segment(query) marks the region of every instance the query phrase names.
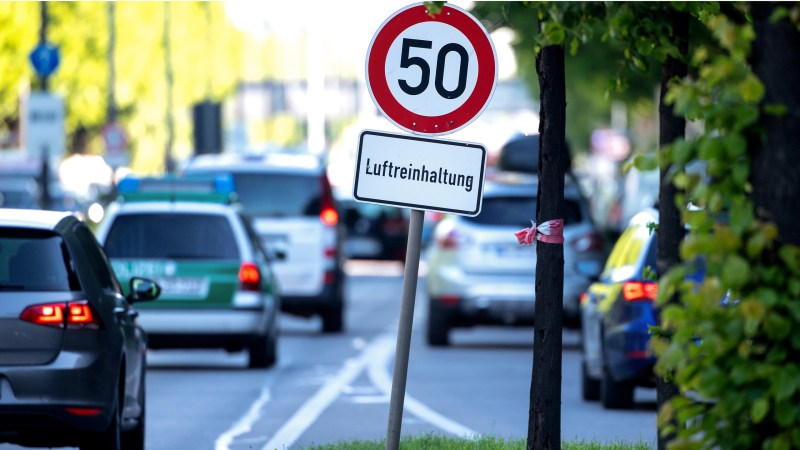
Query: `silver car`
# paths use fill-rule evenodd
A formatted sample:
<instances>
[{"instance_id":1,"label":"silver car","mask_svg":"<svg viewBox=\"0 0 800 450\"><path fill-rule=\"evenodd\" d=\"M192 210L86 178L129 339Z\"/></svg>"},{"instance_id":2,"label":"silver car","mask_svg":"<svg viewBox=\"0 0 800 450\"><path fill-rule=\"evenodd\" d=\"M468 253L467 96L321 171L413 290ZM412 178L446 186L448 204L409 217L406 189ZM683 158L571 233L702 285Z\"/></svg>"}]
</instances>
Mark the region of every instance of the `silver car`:
<instances>
[{"instance_id":1,"label":"silver car","mask_svg":"<svg viewBox=\"0 0 800 450\"><path fill-rule=\"evenodd\" d=\"M434 241L428 253L429 270L426 280L429 308L427 323L427 339L430 345L439 346L449 345L450 329L480 325L498 325L505 326L532 325L534 317L536 246L520 245L515 236L516 232L531 225L531 220L535 218L538 182L536 176L516 173L500 173L486 178L481 212L475 217L449 216L441 220L434 231ZM605 258L603 240L590 218L588 206L577 185L568 181L565 186L564 213L564 288L563 309L565 326L579 326L579 298L591 281L591 272L598 272Z\"/></svg>"}]
</instances>

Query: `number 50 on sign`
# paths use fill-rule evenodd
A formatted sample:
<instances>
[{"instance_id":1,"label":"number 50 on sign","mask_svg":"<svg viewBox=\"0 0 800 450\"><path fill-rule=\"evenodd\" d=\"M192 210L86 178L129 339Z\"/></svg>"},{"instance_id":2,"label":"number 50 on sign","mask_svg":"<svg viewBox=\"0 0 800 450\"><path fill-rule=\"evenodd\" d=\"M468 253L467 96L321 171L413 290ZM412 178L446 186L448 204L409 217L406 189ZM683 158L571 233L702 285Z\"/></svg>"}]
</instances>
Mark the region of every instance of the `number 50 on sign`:
<instances>
[{"instance_id":1,"label":"number 50 on sign","mask_svg":"<svg viewBox=\"0 0 800 450\"><path fill-rule=\"evenodd\" d=\"M440 135L449 134L466 126L482 113L492 96L497 80L497 59L493 44L486 30L472 15L455 6L444 5L439 15L431 16L423 3L417 3L400 10L388 18L377 31L369 47L367 59L367 84L373 100L384 115L398 127L415 134Z\"/></svg>"}]
</instances>

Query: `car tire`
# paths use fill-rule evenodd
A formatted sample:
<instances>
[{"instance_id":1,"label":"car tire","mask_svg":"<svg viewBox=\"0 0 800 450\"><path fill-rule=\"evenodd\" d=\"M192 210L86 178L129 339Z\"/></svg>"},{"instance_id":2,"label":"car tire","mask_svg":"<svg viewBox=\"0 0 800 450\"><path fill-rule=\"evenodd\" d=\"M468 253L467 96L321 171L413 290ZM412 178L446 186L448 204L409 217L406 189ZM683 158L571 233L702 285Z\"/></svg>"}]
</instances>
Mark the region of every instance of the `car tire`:
<instances>
[{"instance_id":1,"label":"car tire","mask_svg":"<svg viewBox=\"0 0 800 450\"><path fill-rule=\"evenodd\" d=\"M341 333L344 329L343 317L344 313L344 309L342 304L338 304L327 308L322 314L322 332L327 334L334 333Z\"/></svg>"},{"instance_id":2,"label":"car tire","mask_svg":"<svg viewBox=\"0 0 800 450\"><path fill-rule=\"evenodd\" d=\"M450 331L449 321L446 315L442 311L437 311L435 307L431 304L427 320L427 341L430 346L439 347L450 346L450 341L449 337Z\"/></svg>"},{"instance_id":3,"label":"car tire","mask_svg":"<svg viewBox=\"0 0 800 450\"><path fill-rule=\"evenodd\" d=\"M272 335L268 334L265 336L258 336L253 343L252 342L248 348L249 355L248 368L258 369L269 368L275 365L277 358L277 339Z\"/></svg>"},{"instance_id":4,"label":"car tire","mask_svg":"<svg viewBox=\"0 0 800 450\"><path fill-rule=\"evenodd\" d=\"M600 390L601 388L601 380L596 379L591 377L588 372L585 361L583 361L581 365L581 391L583 400L588 401L596 401L600 400L601 394Z\"/></svg>"},{"instance_id":5,"label":"car tire","mask_svg":"<svg viewBox=\"0 0 800 450\"><path fill-rule=\"evenodd\" d=\"M600 396L603 407L607 409L629 409L633 407L634 385L628 382L614 380L611 376L608 370L604 370L603 376L600 385Z\"/></svg>"},{"instance_id":6,"label":"car tire","mask_svg":"<svg viewBox=\"0 0 800 450\"><path fill-rule=\"evenodd\" d=\"M146 384L145 371L143 368L141 374L141 386L139 394L139 400L141 407L141 413L136 427L130 430L122 432L121 439L121 448L124 450L144 450L145 446L145 433L146 403Z\"/></svg>"},{"instance_id":7,"label":"car tire","mask_svg":"<svg viewBox=\"0 0 800 450\"><path fill-rule=\"evenodd\" d=\"M80 450L122 450L121 443L121 411L119 398L115 398L113 402L112 409L111 420L106 431L97 433L89 438L84 444L80 446Z\"/></svg>"}]
</instances>

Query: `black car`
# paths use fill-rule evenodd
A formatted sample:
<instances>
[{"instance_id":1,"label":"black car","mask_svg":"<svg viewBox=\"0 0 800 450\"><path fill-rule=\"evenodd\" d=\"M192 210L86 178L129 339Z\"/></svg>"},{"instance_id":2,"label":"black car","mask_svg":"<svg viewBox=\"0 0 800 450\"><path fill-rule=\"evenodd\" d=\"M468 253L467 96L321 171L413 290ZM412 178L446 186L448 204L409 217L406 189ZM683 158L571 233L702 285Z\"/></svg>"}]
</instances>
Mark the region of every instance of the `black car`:
<instances>
[{"instance_id":1,"label":"black car","mask_svg":"<svg viewBox=\"0 0 800 450\"><path fill-rule=\"evenodd\" d=\"M0 441L30 446L76 446L84 450L143 449L145 428L145 362L146 335L136 322L137 313L130 303L155 299L161 290L152 280L133 277L129 296L125 298L106 256L88 227L74 214L14 209L0 209Z\"/></svg>"},{"instance_id":2,"label":"black car","mask_svg":"<svg viewBox=\"0 0 800 450\"><path fill-rule=\"evenodd\" d=\"M404 261L407 243L409 220L407 209L371 203L358 202L351 197L339 194L338 202L345 228L344 253L346 258Z\"/></svg>"}]
</instances>

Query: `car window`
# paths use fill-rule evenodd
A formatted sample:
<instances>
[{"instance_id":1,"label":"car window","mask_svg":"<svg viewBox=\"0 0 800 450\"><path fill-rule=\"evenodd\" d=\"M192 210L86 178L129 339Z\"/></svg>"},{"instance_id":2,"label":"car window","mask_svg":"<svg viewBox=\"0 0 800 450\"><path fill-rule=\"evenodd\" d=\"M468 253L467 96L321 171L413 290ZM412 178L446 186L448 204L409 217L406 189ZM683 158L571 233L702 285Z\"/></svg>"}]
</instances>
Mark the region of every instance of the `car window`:
<instances>
[{"instance_id":1,"label":"car window","mask_svg":"<svg viewBox=\"0 0 800 450\"><path fill-rule=\"evenodd\" d=\"M51 231L13 228L0 228L0 290L5 291L80 291L81 287L77 277L72 268L71 259L61 236Z\"/></svg>"},{"instance_id":2,"label":"car window","mask_svg":"<svg viewBox=\"0 0 800 450\"><path fill-rule=\"evenodd\" d=\"M536 219L536 197L514 196L492 196L484 197L480 213L473 217L464 217L465 221L483 225L515 226L524 227L531 227L531 220ZM580 204L572 199L565 199L563 204L564 218L564 224L568 225L582 221Z\"/></svg>"},{"instance_id":3,"label":"car window","mask_svg":"<svg viewBox=\"0 0 800 450\"><path fill-rule=\"evenodd\" d=\"M252 215L277 217L312 216L319 216L322 205L321 191L322 183L318 175L310 174L247 173L234 173L233 176L239 200L245 211Z\"/></svg>"},{"instance_id":4,"label":"car window","mask_svg":"<svg viewBox=\"0 0 800 450\"><path fill-rule=\"evenodd\" d=\"M197 213L142 213L140 214L122 214L116 217L110 228L104 247L109 258L201 259L238 260L240 256L235 237L227 218L223 216Z\"/></svg>"},{"instance_id":5,"label":"car window","mask_svg":"<svg viewBox=\"0 0 800 450\"><path fill-rule=\"evenodd\" d=\"M107 259L93 234L85 225L79 224L76 230L76 236L89 261L91 268L102 288L112 290L121 293L121 287Z\"/></svg>"},{"instance_id":6,"label":"car window","mask_svg":"<svg viewBox=\"0 0 800 450\"><path fill-rule=\"evenodd\" d=\"M638 224L634 224L625 229L621 236L619 237L610 254L606 264L605 271L610 271L625 267L630 267L638 264L644 252L647 251L648 255L644 262L647 266L652 259L652 269L655 270L655 249L656 245L649 245L656 240L650 236L650 230L645 226Z\"/></svg>"}]
</instances>

